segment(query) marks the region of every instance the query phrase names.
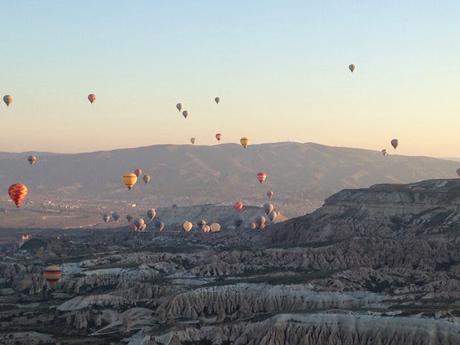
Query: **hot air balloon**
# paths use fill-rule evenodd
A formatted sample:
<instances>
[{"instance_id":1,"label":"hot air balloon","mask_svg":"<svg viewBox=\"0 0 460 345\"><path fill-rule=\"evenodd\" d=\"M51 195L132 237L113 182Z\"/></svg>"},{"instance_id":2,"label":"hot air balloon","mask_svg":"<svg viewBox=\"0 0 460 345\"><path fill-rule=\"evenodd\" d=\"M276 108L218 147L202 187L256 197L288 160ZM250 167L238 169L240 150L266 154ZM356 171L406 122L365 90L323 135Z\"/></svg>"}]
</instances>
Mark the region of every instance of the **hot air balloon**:
<instances>
[{"instance_id":1,"label":"hot air balloon","mask_svg":"<svg viewBox=\"0 0 460 345\"><path fill-rule=\"evenodd\" d=\"M149 175L144 175L143 178L144 183L147 184L150 182L151 178Z\"/></svg>"},{"instance_id":2,"label":"hot air balloon","mask_svg":"<svg viewBox=\"0 0 460 345\"><path fill-rule=\"evenodd\" d=\"M190 139L190 142L193 144L195 144L196 139L193 137Z\"/></svg>"},{"instance_id":3,"label":"hot air balloon","mask_svg":"<svg viewBox=\"0 0 460 345\"><path fill-rule=\"evenodd\" d=\"M397 147L398 147L399 143L398 139L392 139L391 142L391 144L395 150Z\"/></svg>"},{"instance_id":4,"label":"hot air balloon","mask_svg":"<svg viewBox=\"0 0 460 345\"><path fill-rule=\"evenodd\" d=\"M147 214L148 218L152 221L155 218L156 214L156 210L153 208L149 210L148 209Z\"/></svg>"},{"instance_id":5,"label":"hot air balloon","mask_svg":"<svg viewBox=\"0 0 460 345\"><path fill-rule=\"evenodd\" d=\"M251 222L249 226L251 230L256 230L257 228L257 224L255 222Z\"/></svg>"},{"instance_id":6,"label":"hot air balloon","mask_svg":"<svg viewBox=\"0 0 460 345\"><path fill-rule=\"evenodd\" d=\"M111 215L112 219L116 222L118 221L120 217L118 213L116 212L112 212Z\"/></svg>"},{"instance_id":7,"label":"hot air balloon","mask_svg":"<svg viewBox=\"0 0 460 345\"><path fill-rule=\"evenodd\" d=\"M268 214L268 216L270 220L270 221L274 222L278 216L278 212L274 210L272 212Z\"/></svg>"},{"instance_id":8,"label":"hot air balloon","mask_svg":"<svg viewBox=\"0 0 460 345\"><path fill-rule=\"evenodd\" d=\"M132 216L128 214L126 217L126 220L129 222L127 223L131 223L133 219L133 216Z\"/></svg>"},{"instance_id":9,"label":"hot air balloon","mask_svg":"<svg viewBox=\"0 0 460 345\"><path fill-rule=\"evenodd\" d=\"M11 185L8 190L8 193L10 197L15 204L18 209L22 204L26 198L28 193L28 189L27 186L21 183L18 183Z\"/></svg>"},{"instance_id":10,"label":"hot air balloon","mask_svg":"<svg viewBox=\"0 0 460 345\"><path fill-rule=\"evenodd\" d=\"M30 164L33 165L37 162L38 158L36 156L32 155L29 155L27 159Z\"/></svg>"},{"instance_id":11,"label":"hot air balloon","mask_svg":"<svg viewBox=\"0 0 460 345\"><path fill-rule=\"evenodd\" d=\"M354 72L355 68L356 68L354 64L350 64L349 66L349 70L352 72Z\"/></svg>"},{"instance_id":12,"label":"hot air balloon","mask_svg":"<svg viewBox=\"0 0 460 345\"><path fill-rule=\"evenodd\" d=\"M250 139L246 137L242 137L240 140L240 144L245 148L247 148L247 147L250 143Z\"/></svg>"},{"instance_id":13,"label":"hot air balloon","mask_svg":"<svg viewBox=\"0 0 460 345\"><path fill-rule=\"evenodd\" d=\"M220 97L215 97L215 99L214 99L217 105L220 101Z\"/></svg>"},{"instance_id":14,"label":"hot air balloon","mask_svg":"<svg viewBox=\"0 0 460 345\"><path fill-rule=\"evenodd\" d=\"M138 168L134 170L134 175L135 173L136 177L140 177L138 176L142 175L142 169Z\"/></svg>"},{"instance_id":15,"label":"hot air balloon","mask_svg":"<svg viewBox=\"0 0 460 345\"><path fill-rule=\"evenodd\" d=\"M5 95L3 98L4 103L9 107L13 102L14 101L14 97L10 95Z\"/></svg>"},{"instance_id":16,"label":"hot air balloon","mask_svg":"<svg viewBox=\"0 0 460 345\"><path fill-rule=\"evenodd\" d=\"M103 218L102 216L104 222L107 223L109 222L111 218L110 215L106 214L104 216L103 214Z\"/></svg>"},{"instance_id":17,"label":"hot air balloon","mask_svg":"<svg viewBox=\"0 0 460 345\"><path fill-rule=\"evenodd\" d=\"M183 117L186 119L188 116L189 115L187 110L184 110L182 113Z\"/></svg>"},{"instance_id":18,"label":"hot air balloon","mask_svg":"<svg viewBox=\"0 0 460 345\"><path fill-rule=\"evenodd\" d=\"M238 201L233 205L235 206L233 206L236 211L241 211L244 207L244 203L242 201Z\"/></svg>"},{"instance_id":19,"label":"hot air balloon","mask_svg":"<svg viewBox=\"0 0 460 345\"><path fill-rule=\"evenodd\" d=\"M139 218L135 220L134 223L133 222L136 231L144 231L146 227L146 226L145 222L143 218Z\"/></svg>"},{"instance_id":20,"label":"hot air balloon","mask_svg":"<svg viewBox=\"0 0 460 345\"><path fill-rule=\"evenodd\" d=\"M210 228L211 232L215 233L216 232L220 232L221 228L221 225L218 223L212 223L210 226Z\"/></svg>"},{"instance_id":21,"label":"hot air balloon","mask_svg":"<svg viewBox=\"0 0 460 345\"><path fill-rule=\"evenodd\" d=\"M273 204L269 203L265 203L263 206L264 210L267 215L271 213L274 209L274 208Z\"/></svg>"},{"instance_id":22,"label":"hot air balloon","mask_svg":"<svg viewBox=\"0 0 460 345\"><path fill-rule=\"evenodd\" d=\"M256 218L256 222L259 227L262 227L260 226L265 225L266 221L266 218L263 216L259 216Z\"/></svg>"},{"instance_id":23,"label":"hot air balloon","mask_svg":"<svg viewBox=\"0 0 460 345\"><path fill-rule=\"evenodd\" d=\"M257 174L257 178L258 180L261 184L264 183L267 177L267 174L264 172L260 172L258 173Z\"/></svg>"},{"instance_id":24,"label":"hot air balloon","mask_svg":"<svg viewBox=\"0 0 460 345\"><path fill-rule=\"evenodd\" d=\"M382 149L381 152L382 155L385 156L387 155L387 150L386 149Z\"/></svg>"},{"instance_id":25,"label":"hot air balloon","mask_svg":"<svg viewBox=\"0 0 460 345\"><path fill-rule=\"evenodd\" d=\"M136 174L132 173L128 173L123 176L123 182L128 189L130 190L137 182L137 178Z\"/></svg>"},{"instance_id":26,"label":"hot air balloon","mask_svg":"<svg viewBox=\"0 0 460 345\"><path fill-rule=\"evenodd\" d=\"M207 224L206 220L202 219L201 220L197 222L197 226L200 228L201 228L206 225L207 225Z\"/></svg>"},{"instance_id":27,"label":"hot air balloon","mask_svg":"<svg viewBox=\"0 0 460 345\"><path fill-rule=\"evenodd\" d=\"M237 228L241 226L242 225L244 221L241 217L238 217L234 219L234 224L236 228L237 226Z\"/></svg>"},{"instance_id":28,"label":"hot air balloon","mask_svg":"<svg viewBox=\"0 0 460 345\"><path fill-rule=\"evenodd\" d=\"M460 168L456 170L458 176L460 177Z\"/></svg>"},{"instance_id":29,"label":"hot air balloon","mask_svg":"<svg viewBox=\"0 0 460 345\"><path fill-rule=\"evenodd\" d=\"M88 97L88 99L91 104L96 101L96 95L94 94L89 94Z\"/></svg>"},{"instance_id":30,"label":"hot air balloon","mask_svg":"<svg viewBox=\"0 0 460 345\"><path fill-rule=\"evenodd\" d=\"M52 265L46 267L43 273L43 275L50 287L54 289L62 276L62 271L59 265Z\"/></svg>"},{"instance_id":31,"label":"hot air balloon","mask_svg":"<svg viewBox=\"0 0 460 345\"><path fill-rule=\"evenodd\" d=\"M274 194L274 192L270 190L269 192L268 190L266 194L268 198L270 200L273 198Z\"/></svg>"},{"instance_id":32,"label":"hot air balloon","mask_svg":"<svg viewBox=\"0 0 460 345\"><path fill-rule=\"evenodd\" d=\"M182 109L182 103L177 103L176 106L177 109L180 113Z\"/></svg>"},{"instance_id":33,"label":"hot air balloon","mask_svg":"<svg viewBox=\"0 0 460 345\"><path fill-rule=\"evenodd\" d=\"M222 134L221 133L217 133L215 136L218 142L221 140L222 136Z\"/></svg>"},{"instance_id":34,"label":"hot air balloon","mask_svg":"<svg viewBox=\"0 0 460 345\"><path fill-rule=\"evenodd\" d=\"M202 228L201 228L204 233L209 233L211 230L210 226L205 224Z\"/></svg>"},{"instance_id":35,"label":"hot air balloon","mask_svg":"<svg viewBox=\"0 0 460 345\"><path fill-rule=\"evenodd\" d=\"M186 232L190 232L192 229L193 228L193 224L191 222L187 221L185 221L182 225L183 230Z\"/></svg>"}]
</instances>

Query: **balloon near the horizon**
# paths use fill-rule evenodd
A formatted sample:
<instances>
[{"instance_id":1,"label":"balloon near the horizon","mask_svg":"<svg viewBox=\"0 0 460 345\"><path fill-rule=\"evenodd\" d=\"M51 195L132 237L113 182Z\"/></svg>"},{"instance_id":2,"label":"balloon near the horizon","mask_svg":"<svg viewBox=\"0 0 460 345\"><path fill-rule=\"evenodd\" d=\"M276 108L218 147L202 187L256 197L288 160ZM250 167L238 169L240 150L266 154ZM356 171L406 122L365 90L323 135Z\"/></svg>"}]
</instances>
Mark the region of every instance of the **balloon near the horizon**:
<instances>
[{"instance_id":1,"label":"balloon near the horizon","mask_svg":"<svg viewBox=\"0 0 460 345\"><path fill-rule=\"evenodd\" d=\"M216 138L219 143L222 138L222 134L221 133L217 133L215 136L215 138Z\"/></svg>"},{"instance_id":2,"label":"balloon near the horizon","mask_svg":"<svg viewBox=\"0 0 460 345\"><path fill-rule=\"evenodd\" d=\"M399 140L397 139L392 139L391 142L392 147L395 149L397 149L397 148L399 144Z\"/></svg>"},{"instance_id":3,"label":"balloon near the horizon","mask_svg":"<svg viewBox=\"0 0 460 345\"><path fill-rule=\"evenodd\" d=\"M128 189L131 190L132 188L137 182L138 177L133 173L126 173L123 177L123 182Z\"/></svg>"},{"instance_id":4,"label":"balloon near the horizon","mask_svg":"<svg viewBox=\"0 0 460 345\"><path fill-rule=\"evenodd\" d=\"M28 194L28 189L26 185L21 183L15 183L9 187L8 192L9 196L16 206L18 208L22 205L26 198Z\"/></svg>"},{"instance_id":5,"label":"balloon near the horizon","mask_svg":"<svg viewBox=\"0 0 460 345\"><path fill-rule=\"evenodd\" d=\"M212 223L210 226L210 231L213 233L220 232L221 228L221 225L218 223Z\"/></svg>"},{"instance_id":6,"label":"balloon near the horizon","mask_svg":"<svg viewBox=\"0 0 460 345\"><path fill-rule=\"evenodd\" d=\"M27 159L30 164L31 165L37 164L36 163L38 159L36 156L32 155L29 155Z\"/></svg>"},{"instance_id":7,"label":"balloon near the horizon","mask_svg":"<svg viewBox=\"0 0 460 345\"><path fill-rule=\"evenodd\" d=\"M142 175L142 169L138 168L134 170L134 175L135 173L136 177L140 177L138 176Z\"/></svg>"},{"instance_id":8,"label":"balloon near the horizon","mask_svg":"<svg viewBox=\"0 0 460 345\"><path fill-rule=\"evenodd\" d=\"M233 206L236 211L241 211L244 207L244 203L242 201L238 201L233 205L235 206Z\"/></svg>"},{"instance_id":9,"label":"balloon near the horizon","mask_svg":"<svg viewBox=\"0 0 460 345\"><path fill-rule=\"evenodd\" d=\"M88 98L89 101L92 105L96 100L96 95L94 94L89 94L87 98Z\"/></svg>"},{"instance_id":10,"label":"balloon near the horizon","mask_svg":"<svg viewBox=\"0 0 460 345\"><path fill-rule=\"evenodd\" d=\"M250 143L250 139L246 137L242 137L240 140L240 144L245 148L247 148L247 147Z\"/></svg>"},{"instance_id":11,"label":"balloon near the horizon","mask_svg":"<svg viewBox=\"0 0 460 345\"><path fill-rule=\"evenodd\" d=\"M9 107L13 102L14 101L14 97L11 95L5 95L3 98L4 103Z\"/></svg>"},{"instance_id":12,"label":"balloon near the horizon","mask_svg":"<svg viewBox=\"0 0 460 345\"><path fill-rule=\"evenodd\" d=\"M151 181L151 179L150 175L144 175L143 178L144 183L147 184Z\"/></svg>"},{"instance_id":13,"label":"balloon near the horizon","mask_svg":"<svg viewBox=\"0 0 460 345\"><path fill-rule=\"evenodd\" d=\"M190 139L191 144L195 144L196 140L197 139L193 137L191 138Z\"/></svg>"},{"instance_id":14,"label":"balloon near the horizon","mask_svg":"<svg viewBox=\"0 0 460 345\"><path fill-rule=\"evenodd\" d=\"M110 215L106 214L104 214L103 217L102 216L104 222L107 223L110 221L111 217Z\"/></svg>"},{"instance_id":15,"label":"balloon near the horizon","mask_svg":"<svg viewBox=\"0 0 460 345\"><path fill-rule=\"evenodd\" d=\"M382 149L381 152L381 153L383 156L387 156L387 154L388 154L386 149Z\"/></svg>"},{"instance_id":16,"label":"balloon near the horizon","mask_svg":"<svg viewBox=\"0 0 460 345\"><path fill-rule=\"evenodd\" d=\"M257 172L257 176L256 174L258 180L261 184L265 182L267 177L267 174L264 172L259 172L258 174Z\"/></svg>"},{"instance_id":17,"label":"balloon near the horizon","mask_svg":"<svg viewBox=\"0 0 460 345\"><path fill-rule=\"evenodd\" d=\"M268 198L270 200L273 198L274 194L274 192L270 190L269 191L268 190L266 194Z\"/></svg>"},{"instance_id":18,"label":"balloon near the horizon","mask_svg":"<svg viewBox=\"0 0 460 345\"><path fill-rule=\"evenodd\" d=\"M460 168L458 168L457 171L456 171L458 176L460 177Z\"/></svg>"}]
</instances>

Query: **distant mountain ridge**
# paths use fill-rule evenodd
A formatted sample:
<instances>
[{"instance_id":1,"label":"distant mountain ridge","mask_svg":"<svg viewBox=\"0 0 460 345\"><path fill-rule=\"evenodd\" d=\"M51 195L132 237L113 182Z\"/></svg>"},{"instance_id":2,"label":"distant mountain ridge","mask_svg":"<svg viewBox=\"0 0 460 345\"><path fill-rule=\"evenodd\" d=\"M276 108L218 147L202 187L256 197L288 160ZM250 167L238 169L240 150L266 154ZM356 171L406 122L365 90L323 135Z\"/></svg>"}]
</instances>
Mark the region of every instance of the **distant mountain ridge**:
<instances>
[{"instance_id":1,"label":"distant mountain ridge","mask_svg":"<svg viewBox=\"0 0 460 345\"><path fill-rule=\"evenodd\" d=\"M21 180L29 186L31 200L46 199L71 199L147 201L158 207L174 204L189 205L204 203L231 203L237 200L243 200L255 204L264 202L266 190L272 189L275 193L274 202L279 204L288 216L302 214L320 206L325 198L344 188L359 188L378 183L406 183L435 178L453 178L460 163L436 158L391 155L384 158L379 151L325 146L312 143L300 143L283 142L267 144L253 145L245 149L236 144L225 144L210 146L188 145L159 145L136 148L73 154L35 153L40 159L34 167L29 165L25 158L31 153L0 153L0 186L3 203L7 198L6 190L10 184ZM140 180L133 191L127 192L121 181L121 175L136 168L140 168L153 178L148 186ZM266 184L261 186L255 176L260 170L268 173Z\"/></svg>"}]
</instances>

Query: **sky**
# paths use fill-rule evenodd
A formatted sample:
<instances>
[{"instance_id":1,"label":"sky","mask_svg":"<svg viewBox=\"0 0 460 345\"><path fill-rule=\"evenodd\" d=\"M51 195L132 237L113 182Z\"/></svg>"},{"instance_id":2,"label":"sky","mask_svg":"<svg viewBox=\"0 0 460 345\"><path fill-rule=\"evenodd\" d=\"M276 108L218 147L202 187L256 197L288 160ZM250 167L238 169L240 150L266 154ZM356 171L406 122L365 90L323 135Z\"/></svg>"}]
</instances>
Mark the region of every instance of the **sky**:
<instances>
[{"instance_id":1,"label":"sky","mask_svg":"<svg viewBox=\"0 0 460 345\"><path fill-rule=\"evenodd\" d=\"M240 137L247 136L255 143L284 141L315 142L328 145L375 149L390 148L390 139L399 138L401 154L460 157L460 26L458 22L460 1L373 1L242 0L224 1L110 1L0 1L1 44L0 51L0 94L12 94L16 98L12 107L0 106L0 151L31 151L80 152L161 144L188 144L191 137L196 137L198 144L215 144L214 133L223 133L222 142L238 142ZM181 101L190 114L185 121L175 107ZM97 94L97 101L91 105L86 98L89 93ZM347 69L350 63L357 65L354 74ZM217 106L213 100L217 95L222 99Z\"/></svg>"}]
</instances>

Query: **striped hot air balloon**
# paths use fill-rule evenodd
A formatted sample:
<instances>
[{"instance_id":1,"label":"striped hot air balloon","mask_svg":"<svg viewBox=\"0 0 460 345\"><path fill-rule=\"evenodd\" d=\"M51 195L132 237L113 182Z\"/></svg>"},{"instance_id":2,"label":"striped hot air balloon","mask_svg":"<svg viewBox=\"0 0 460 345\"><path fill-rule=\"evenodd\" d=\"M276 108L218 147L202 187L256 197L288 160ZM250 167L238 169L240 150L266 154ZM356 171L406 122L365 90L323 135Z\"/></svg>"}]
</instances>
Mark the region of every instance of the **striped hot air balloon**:
<instances>
[{"instance_id":1,"label":"striped hot air balloon","mask_svg":"<svg viewBox=\"0 0 460 345\"><path fill-rule=\"evenodd\" d=\"M55 288L58 282L62 276L62 271L59 265L52 265L47 267L46 267L43 273L43 275L46 281L47 281L51 288Z\"/></svg>"},{"instance_id":2,"label":"striped hot air balloon","mask_svg":"<svg viewBox=\"0 0 460 345\"><path fill-rule=\"evenodd\" d=\"M18 183L11 185L8 190L8 193L10 197L15 204L18 208L20 207L26 198L28 193L28 189L27 186L21 183Z\"/></svg>"}]
</instances>

